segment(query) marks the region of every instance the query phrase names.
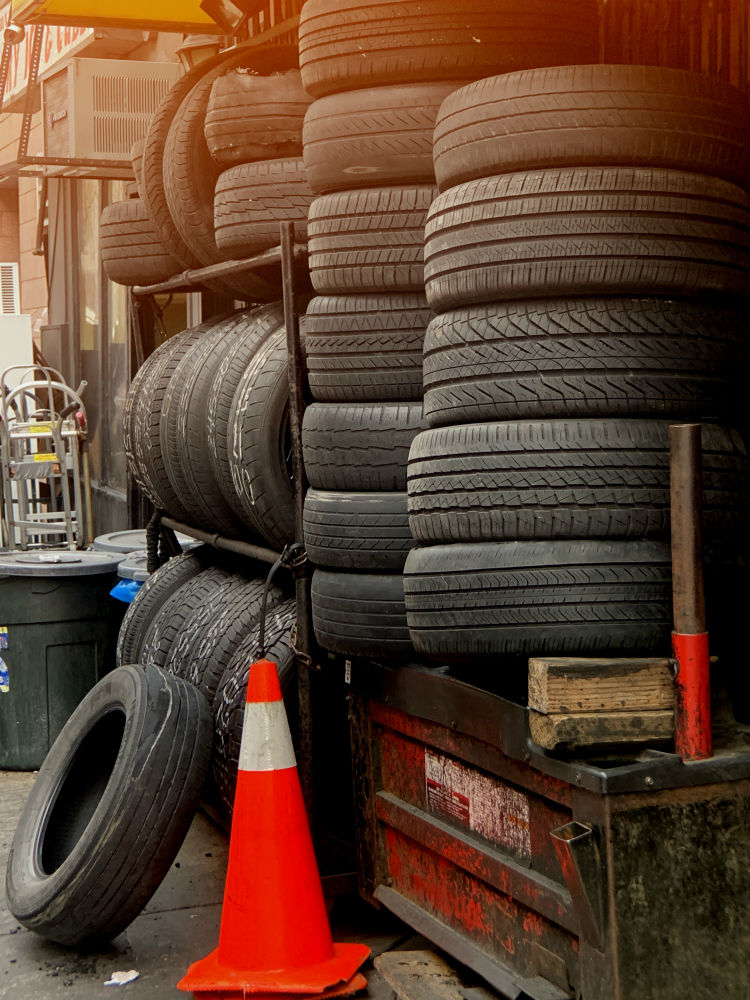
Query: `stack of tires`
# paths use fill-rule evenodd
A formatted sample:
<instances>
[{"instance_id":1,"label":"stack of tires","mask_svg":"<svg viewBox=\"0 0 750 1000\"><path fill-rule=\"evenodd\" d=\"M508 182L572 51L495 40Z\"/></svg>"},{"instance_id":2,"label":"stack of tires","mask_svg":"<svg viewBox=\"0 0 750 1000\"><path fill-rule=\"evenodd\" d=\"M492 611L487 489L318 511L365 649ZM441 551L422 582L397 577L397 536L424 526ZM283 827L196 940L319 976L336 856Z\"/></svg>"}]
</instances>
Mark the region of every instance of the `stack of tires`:
<instances>
[{"instance_id":1,"label":"stack of tires","mask_svg":"<svg viewBox=\"0 0 750 1000\"><path fill-rule=\"evenodd\" d=\"M217 108L212 113L220 118L212 134L211 149L204 131L212 90L219 80L235 81L242 78L265 82L266 88L278 88L282 79L290 92L298 55L294 47L281 46L264 49L245 48L218 55L198 65L175 83L151 119L145 140L133 147L132 158L139 196L105 207L100 222L103 267L111 281L129 285L155 283L188 269L205 267L237 256L236 230L222 228L218 243L214 228L215 189L225 162L235 163L223 137L229 127ZM267 302L279 297L281 285L277 267L207 280L205 288L253 302ZM271 245L279 243L275 206L271 205L264 216L276 234ZM238 89L230 83L219 86L219 104L230 90L235 97ZM297 85L297 116L300 120L305 98ZM296 217L302 218L310 199L306 196L296 210ZM261 155L277 155L274 146L263 142ZM247 221L239 204L233 205L241 227ZM284 196L280 218L288 217L289 207ZM227 190L229 198L237 197L230 179ZM302 164L298 155L295 176L299 179Z\"/></svg>"},{"instance_id":2,"label":"stack of tires","mask_svg":"<svg viewBox=\"0 0 750 1000\"><path fill-rule=\"evenodd\" d=\"M272 584L267 590L263 649L261 650L260 622L266 578L253 574L253 565L227 557L206 546L172 558L150 575L129 606L118 636L117 665L140 664L144 669L157 668L192 685L205 700L213 718L213 747L211 780L204 793L208 801L213 801L228 818L231 814L242 725L242 711L250 666L263 651L277 664L290 718L294 722L295 662L290 635L295 616L295 600L282 588Z\"/></svg>"},{"instance_id":3,"label":"stack of tires","mask_svg":"<svg viewBox=\"0 0 750 1000\"><path fill-rule=\"evenodd\" d=\"M675 420L702 421L707 540L738 539L746 525L746 455L740 435L730 429L740 419L746 366L748 269L747 126L741 94L720 81L668 68L592 65L522 71L479 81L456 91L441 106L435 129L434 155L439 189L426 226L425 271L427 300L438 315L429 323L424 352L425 415L431 429L415 438L409 462L409 521L420 547L412 550L404 567L407 614L414 646L421 654L451 658L545 654L645 654L668 649L671 615L671 573L668 526L668 423ZM709 597L720 604L732 585L727 581Z\"/></svg>"},{"instance_id":4,"label":"stack of tires","mask_svg":"<svg viewBox=\"0 0 750 1000\"><path fill-rule=\"evenodd\" d=\"M255 255L279 245L281 221L293 222L295 243L303 245L307 243L307 216L312 197L302 158L302 121L311 99L302 87L295 49L278 48L273 72L261 76L241 68L232 69L213 81L205 115L204 132L208 150L219 173L215 183L213 233L218 251L227 259L239 259Z\"/></svg>"},{"instance_id":5,"label":"stack of tires","mask_svg":"<svg viewBox=\"0 0 750 1000\"><path fill-rule=\"evenodd\" d=\"M155 507L186 523L231 536L254 534L280 549L293 535L293 490L287 458L289 428L287 363L283 307L277 302L213 319L172 337L157 348L138 370L127 394L123 422L124 444L131 475Z\"/></svg>"},{"instance_id":6,"label":"stack of tires","mask_svg":"<svg viewBox=\"0 0 750 1000\"><path fill-rule=\"evenodd\" d=\"M422 347L431 312L424 295L424 224L436 192L431 137L438 107L450 91L498 66L512 68L594 56L596 44L596 6L586 0L567 5L565 23L551 36L544 3L483 0L458 14L450 0L428 0L416 6L409 2L309 0L302 9L298 36L303 87L314 99L304 118L303 157L313 195L308 224L310 278L315 292L306 314L306 346L312 405L306 409L303 432L305 466L311 486L305 503L305 543L309 556L318 566L313 578L313 618L317 639L324 648L351 655L413 656L404 612L402 568L411 543L406 506L406 464L409 445L422 424Z\"/></svg>"}]
</instances>

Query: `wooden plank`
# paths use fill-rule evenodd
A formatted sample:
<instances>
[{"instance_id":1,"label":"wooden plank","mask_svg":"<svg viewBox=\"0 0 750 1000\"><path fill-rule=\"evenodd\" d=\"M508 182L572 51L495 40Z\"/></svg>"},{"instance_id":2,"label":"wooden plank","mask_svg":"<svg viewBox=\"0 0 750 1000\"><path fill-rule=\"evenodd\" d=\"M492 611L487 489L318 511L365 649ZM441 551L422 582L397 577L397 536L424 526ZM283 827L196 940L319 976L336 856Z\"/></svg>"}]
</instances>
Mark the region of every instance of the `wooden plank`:
<instances>
[{"instance_id":1,"label":"wooden plank","mask_svg":"<svg viewBox=\"0 0 750 1000\"><path fill-rule=\"evenodd\" d=\"M659 710L628 712L564 714L542 714L532 710L529 714L529 727L532 738L537 744L546 749L582 747L603 745L641 743L672 739L674 735L674 712L670 710Z\"/></svg>"},{"instance_id":2,"label":"wooden plank","mask_svg":"<svg viewBox=\"0 0 750 1000\"><path fill-rule=\"evenodd\" d=\"M528 665L528 707L542 714L609 712L629 712L672 709L674 701L674 687L670 670L670 661L665 658L531 658Z\"/></svg>"},{"instance_id":3,"label":"wooden plank","mask_svg":"<svg viewBox=\"0 0 750 1000\"><path fill-rule=\"evenodd\" d=\"M375 967L391 987L399 1000L465 1000L466 983L461 979L457 971L435 952L423 950L405 951L389 951L373 959ZM481 986L471 984L471 995L478 1000L497 1000L497 994Z\"/></svg>"}]
</instances>

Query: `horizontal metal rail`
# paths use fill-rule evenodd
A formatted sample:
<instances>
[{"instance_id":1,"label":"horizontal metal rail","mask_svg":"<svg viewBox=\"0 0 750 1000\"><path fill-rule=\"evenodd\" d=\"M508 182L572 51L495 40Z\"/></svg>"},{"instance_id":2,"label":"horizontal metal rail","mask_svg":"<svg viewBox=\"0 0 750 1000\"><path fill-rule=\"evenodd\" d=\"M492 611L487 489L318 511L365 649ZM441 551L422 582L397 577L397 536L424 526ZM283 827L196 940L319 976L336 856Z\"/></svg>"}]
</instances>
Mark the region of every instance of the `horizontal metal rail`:
<instances>
[{"instance_id":1,"label":"horizontal metal rail","mask_svg":"<svg viewBox=\"0 0 750 1000\"><path fill-rule=\"evenodd\" d=\"M261 546L239 540L226 537L216 533L211 533L182 522L167 516L160 517L160 523L174 531L187 535L214 547L271 564L275 563L280 556L280 552Z\"/></svg>"},{"instance_id":2,"label":"horizontal metal rail","mask_svg":"<svg viewBox=\"0 0 750 1000\"><path fill-rule=\"evenodd\" d=\"M187 270L164 281L149 285L136 285L131 288L133 296L142 296L187 289L207 281L240 274L266 266L277 265L281 262L281 247L277 246L250 258L222 262L201 268ZM299 247L294 247L294 259L306 259L306 250Z\"/></svg>"}]
</instances>

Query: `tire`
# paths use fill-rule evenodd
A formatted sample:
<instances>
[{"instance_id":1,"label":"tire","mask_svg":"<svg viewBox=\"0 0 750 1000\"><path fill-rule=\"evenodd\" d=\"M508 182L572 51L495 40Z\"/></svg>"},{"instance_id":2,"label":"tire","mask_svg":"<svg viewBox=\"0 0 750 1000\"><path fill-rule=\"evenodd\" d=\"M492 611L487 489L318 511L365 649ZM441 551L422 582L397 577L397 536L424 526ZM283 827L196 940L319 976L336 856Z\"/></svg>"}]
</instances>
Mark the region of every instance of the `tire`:
<instances>
[{"instance_id":1,"label":"tire","mask_svg":"<svg viewBox=\"0 0 750 1000\"><path fill-rule=\"evenodd\" d=\"M160 241L139 197L113 203L103 209L100 216L100 249L102 264L107 278L111 281L125 286L146 285L166 280L180 271L179 264Z\"/></svg>"},{"instance_id":2,"label":"tire","mask_svg":"<svg viewBox=\"0 0 750 1000\"><path fill-rule=\"evenodd\" d=\"M747 294L749 288L748 196L738 186L708 176L676 171L639 168L570 168L518 172L467 182L440 194L433 203L425 227L425 287L429 305L437 312L478 302L570 295L658 295Z\"/></svg>"},{"instance_id":3,"label":"tire","mask_svg":"<svg viewBox=\"0 0 750 1000\"><path fill-rule=\"evenodd\" d=\"M670 509L669 453L669 421L588 419L474 424L429 430L417 435L412 445L408 467L409 521L413 535L420 544L545 539L632 538L669 539ZM748 469L744 443L737 432L715 425L702 426L703 520L705 538L738 538L743 534L748 500Z\"/></svg>"},{"instance_id":4,"label":"tire","mask_svg":"<svg viewBox=\"0 0 750 1000\"><path fill-rule=\"evenodd\" d=\"M280 222L292 221L295 244L306 244L308 212L313 196L306 178L302 158L293 158L268 160L234 166L220 174L216 183L214 206L214 232L217 247L222 256L231 259L240 259L258 254L280 244Z\"/></svg>"},{"instance_id":5,"label":"tire","mask_svg":"<svg viewBox=\"0 0 750 1000\"><path fill-rule=\"evenodd\" d=\"M305 166L310 187L316 195L364 187L406 184L435 184L432 144L435 121L441 101L458 86L457 82L431 82L376 87L335 94L313 102L305 114L303 133Z\"/></svg>"},{"instance_id":6,"label":"tire","mask_svg":"<svg viewBox=\"0 0 750 1000\"><path fill-rule=\"evenodd\" d=\"M279 550L294 537L294 502L290 461L289 393L287 373L287 354L285 330L278 330L267 337L243 375L233 399L229 420L231 446L230 469L235 494L239 500L243 521Z\"/></svg>"},{"instance_id":7,"label":"tire","mask_svg":"<svg viewBox=\"0 0 750 1000\"><path fill-rule=\"evenodd\" d=\"M395 186L332 194L315 198L311 203L308 222L308 259L312 285L319 294L345 294L353 292L424 292L424 230L427 213L437 189L427 186Z\"/></svg>"},{"instance_id":8,"label":"tire","mask_svg":"<svg viewBox=\"0 0 750 1000\"><path fill-rule=\"evenodd\" d=\"M160 408L159 444L171 492L170 499L177 498L187 512L187 521L230 535L238 529L238 522L211 477L205 428L205 399L201 399L201 389L207 393L213 374L220 363L223 346L242 323L243 315L236 312L215 325L187 344L173 365ZM205 502L199 495L198 478L209 489L209 495ZM191 457L197 468L191 469ZM190 434L194 435L194 440L187 442ZM208 367L208 378L203 377ZM188 446L193 455L188 457Z\"/></svg>"},{"instance_id":9,"label":"tire","mask_svg":"<svg viewBox=\"0 0 750 1000\"><path fill-rule=\"evenodd\" d=\"M208 150L216 164L223 169L256 161L302 156L302 121L312 98L302 88L299 70L292 69L262 77L235 68L214 80L208 100L204 126L205 137Z\"/></svg>"},{"instance_id":10,"label":"tire","mask_svg":"<svg viewBox=\"0 0 750 1000\"><path fill-rule=\"evenodd\" d=\"M260 614L265 583L264 579L248 579L237 573L211 593L205 602L185 621L170 650L164 669L193 684L213 707L214 697L223 672L226 668L237 646L254 627ZM282 600L283 594L279 587L271 586L268 592L268 605L269 611Z\"/></svg>"},{"instance_id":11,"label":"tire","mask_svg":"<svg viewBox=\"0 0 750 1000\"><path fill-rule=\"evenodd\" d=\"M241 505L233 484L230 461L230 416L233 399L244 374L261 346L271 334L285 328L283 308L279 301L255 309L249 314L247 326L233 340L231 348L224 353L212 382L205 411L210 467L226 503L241 518Z\"/></svg>"},{"instance_id":12,"label":"tire","mask_svg":"<svg viewBox=\"0 0 750 1000\"><path fill-rule=\"evenodd\" d=\"M190 522L214 531L232 536L241 530L241 523L225 499L213 475L209 457L209 442L206 416L207 398L215 375L225 354L237 340L248 322L247 312L233 315L213 328L192 344L175 367L164 397L161 415L161 448L172 489L181 499L190 516Z\"/></svg>"},{"instance_id":13,"label":"tire","mask_svg":"<svg viewBox=\"0 0 750 1000\"><path fill-rule=\"evenodd\" d=\"M210 549L204 546L172 558L150 575L137 592L127 608L120 627L116 649L116 666L140 662L141 649L150 625L165 603L180 587L206 568L210 559Z\"/></svg>"},{"instance_id":14,"label":"tire","mask_svg":"<svg viewBox=\"0 0 750 1000\"><path fill-rule=\"evenodd\" d=\"M206 702L193 687L156 669L124 665L105 676L81 702L57 738L40 769L16 829L8 861L6 887L9 909L23 926L61 944L88 950L109 941L129 925L153 894L171 866L195 813L208 767L211 744L211 718Z\"/></svg>"},{"instance_id":15,"label":"tire","mask_svg":"<svg viewBox=\"0 0 750 1000\"><path fill-rule=\"evenodd\" d=\"M550 31L548 4L538 0L476 0L470 8L445 0L423 0L417 6L407 0L307 0L300 15L299 50L303 87L315 97L364 87L483 76L534 66L594 62L597 56L597 8L593 0L577 0L566 5L564 17L558 18Z\"/></svg>"},{"instance_id":16,"label":"tire","mask_svg":"<svg viewBox=\"0 0 750 1000\"><path fill-rule=\"evenodd\" d=\"M210 566L180 586L162 606L154 617L145 634L140 655L142 664L147 666L151 665L163 668L167 661L173 645L190 616L205 604L218 589L223 587L233 574L220 566Z\"/></svg>"},{"instance_id":17,"label":"tire","mask_svg":"<svg viewBox=\"0 0 750 1000\"><path fill-rule=\"evenodd\" d=\"M502 655L512 657L571 655L669 655L672 616L670 547L667 542L590 540L582 541L540 541L451 544L412 549L404 570L404 592L411 638L418 654L458 659ZM488 669L498 670L495 661Z\"/></svg>"},{"instance_id":18,"label":"tire","mask_svg":"<svg viewBox=\"0 0 750 1000\"><path fill-rule=\"evenodd\" d=\"M739 90L720 79L679 69L651 66L609 65L564 65L532 69L476 81L453 92L441 106L435 128L434 158L437 181L441 191L465 181L512 171L571 166L614 166L668 168L715 176L747 188L750 169L748 125L745 99Z\"/></svg>"},{"instance_id":19,"label":"tire","mask_svg":"<svg viewBox=\"0 0 750 1000\"><path fill-rule=\"evenodd\" d=\"M221 677L214 700L214 737L212 763L213 782L226 817L232 817L239 755L245 714L246 696L250 667L262 655L259 643L259 621L238 645ZM293 736L296 731L297 702L296 661L290 633L296 618L296 600L291 598L279 604L266 615L264 656L276 663L287 716Z\"/></svg>"},{"instance_id":20,"label":"tire","mask_svg":"<svg viewBox=\"0 0 750 1000\"><path fill-rule=\"evenodd\" d=\"M372 658L413 657L414 652L406 622L402 574L350 573L316 569L313 574L311 595L313 626L316 639L321 647L336 653Z\"/></svg>"},{"instance_id":21,"label":"tire","mask_svg":"<svg viewBox=\"0 0 750 1000\"><path fill-rule=\"evenodd\" d=\"M307 407L304 414L302 432L303 456L306 471L311 487L320 490L336 490L350 492L405 492L408 455L411 442L422 426L422 409L420 403L327 404L315 403Z\"/></svg>"},{"instance_id":22,"label":"tire","mask_svg":"<svg viewBox=\"0 0 750 1000\"><path fill-rule=\"evenodd\" d=\"M592 297L587 299L534 301L480 306L448 312L431 321L426 334L424 364L425 416L430 426L523 418L617 416L666 417L734 423L731 416L742 411L741 383L747 366L746 321L739 308L698 301Z\"/></svg>"},{"instance_id":23,"label":"tire","mask_svg":"<svg viewBox=\"0 0 750 1000\"><path fill-rule=\"evenodd\" d=\"M145 144L145 137L136 140L131 149L131 162L139 197L148 216L144 194L143 167L143 156Z\"/></svg>"},{"instance_id":24,"label":"tire","mask_svg":"<svg viewBox=\"0 0 750 1000\"><path fill-rule=\"evenodd\" d=\"M408 552L415 543L410 534L406 493L357 493L310 490L306 494L304 508L304 541L308 558L318 566L337 569L366 569L372 571L397 572L402 569Z\"/></svg>"},{"instance_id":25,"label":"tire","mask_svg":"<svg viewBox=\"0 0 750 1000\"><path fill-rule=\"evenodd\" d=\"M314 399L323 402L384 402L421 399L423 394L422 381L422 356L425 331L432 314L421 293L348 296L316 296L308 305L305 320L305 342L310 389Z\"/></svg>"},{"instance_id":26,"label":"tire","mask_svg":"<svg viewBox=\"0 0 750 1000\"><path fill-rule=\"evenodd\" d=\"M165 395L175 368L184 354L199 339L225 317L217 318L173 336L158 347L145 361L136 374L127 393L123 418L123 433L124 447L130 471L139 487L158 509L166 510L179 520L190 521L189 512L172 488L167 472L161 447L160 424Z\"/></svg>"}]
</instances>

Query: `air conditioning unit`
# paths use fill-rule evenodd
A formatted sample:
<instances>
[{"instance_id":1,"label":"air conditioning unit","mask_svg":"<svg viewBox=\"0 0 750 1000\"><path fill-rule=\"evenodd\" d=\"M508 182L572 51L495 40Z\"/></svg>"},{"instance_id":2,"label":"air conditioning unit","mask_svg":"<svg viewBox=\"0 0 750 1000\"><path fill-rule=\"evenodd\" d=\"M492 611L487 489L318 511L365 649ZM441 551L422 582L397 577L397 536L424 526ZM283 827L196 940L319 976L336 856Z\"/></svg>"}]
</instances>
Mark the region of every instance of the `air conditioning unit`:
<instances>
[{"instance_id":1,"label":"air conditioning unit","mask_svg":"<svg viewBox=\"0 0 750 1000\"><path fill-rule=\"evenodd\" d=\"M151 118L180 73L180 64L91 58L72 58L61 68L42 79L41 84L45 157L80 159L105 162L129 160L133 143L145 135Z\"/></svg>"}]
</instances>

